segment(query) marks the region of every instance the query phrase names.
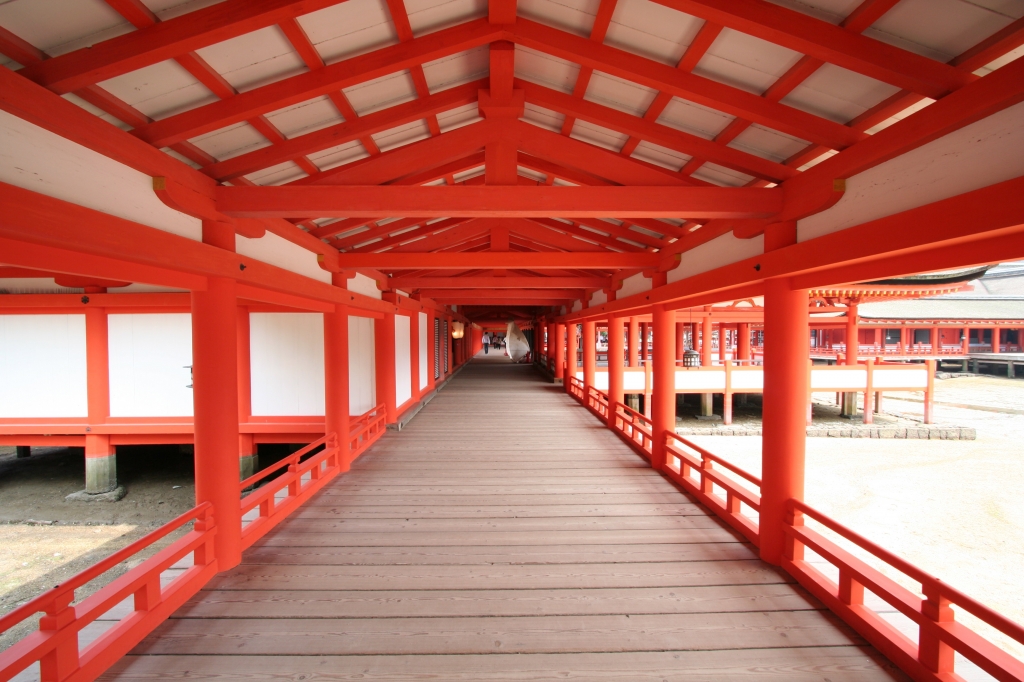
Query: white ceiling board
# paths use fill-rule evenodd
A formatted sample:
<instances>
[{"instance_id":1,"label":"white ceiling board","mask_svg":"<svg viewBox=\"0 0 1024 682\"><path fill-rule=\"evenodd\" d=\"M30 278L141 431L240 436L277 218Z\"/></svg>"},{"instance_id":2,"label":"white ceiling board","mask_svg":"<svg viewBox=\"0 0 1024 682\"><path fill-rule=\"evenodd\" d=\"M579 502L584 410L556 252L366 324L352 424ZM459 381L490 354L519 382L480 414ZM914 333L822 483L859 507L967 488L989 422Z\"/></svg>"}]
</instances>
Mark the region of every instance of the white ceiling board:
<instances>
[{"instance_id":1,"label":"white ceiling board","mask_svg":"<svg viewBox=\"0 0 1024 682\"><path fill-rule=\"evenodd\" d=\"M675 171L679 171L691 157L676 151L645 141L641 141L631 156L634 158L666 168Z\"/></svg>"},{"instance_id":2,"label":"white ceiling board","mask_svg":"<svg viewBox=\"0 0 1024 682\"><path fill-rule=\"evenodd\" d=\"M607 106L632 115L642 117L648 109L659 92L654 89L601 72L595 71L592 76L585 94L584 99Z\"/></svg>"},{"instance_id":3,"label":"white ceiling board","mask_svg":"<svg viewBox=\"0 0 1024 682\"><path fill-rule=\"evenodd\" d=\"M676 66L704 22L700 19L647 0L619 0L607 33L606 44L670 65Z\"/></svg>"},{"instance_id":4,"label":"white ceiling board","mask_svg":"<svg viewBox=\"0 0 1024 682\"><path fill-rule=\"evenodd\" d=\"M966 51L1024 14L1024 2L1014 0L902 0L874 24L865 34L877 39L925 56L945 62Z\"/></svg>"},{"instance_id":5,"label":"white ceiling board","mask_svg":"<svg viewBox=\"0 0 1024 682\"><path fill-rule=\"evenodd\" d=\"M698 104L674 97L656 121L661 124L708 139L712 139L719 133L732 121L734 117Z\"/></svg>"},{"instance_id":6,"label":"white ceiling board","mask_svg":"<svg viewBox=\"0 0 1024 682\"><path fill-rule=\"evenodd\" d=\"M385 3L380 0L349 0L300 17L298 21L324 61L330 63L355 56L396 43L398 39Z\"/></svg>"},{"instance_id":7,"label":"white ceiling board","mask_svg":"<svg viewBox=\"0 0 1024 682\"><path fill-rule=\"evenodd\" d=\"M0 4L0 25L17 36L50 55L55 56L94 44L131 31L135 28L102 0L12 0Z\"/></svg>"},{"instance_id":8,"label":"white ceiling board","mask_svg":"<svg viewBox=\"0 0 1024 682\"><path fill-rule=\"evenodd\" d=\"M80 107L90 113L123 130L128 130L132 128L129 125L89 103L72 93L68 93L61 96L66 100Z\"/></svg>"},{"instance_id":9,"label":"white ceiling board","mask_svg":"<svg viewBox=\"0 0 1024 682\"><path fill-rule=\"evenodd\" d=\"M899 88L831 64L825 64L783 99L782 103L825 118L844 124L899 91Z\"/></svg>"},{"instance_id":10,"label":"white ceiling board","mask_svg":"<svg viewBox=\"0 0 1024 682\"><path fill-rule=\"evenodd\" d=\"M719 35L694 69L694 73L759 95L800 60L801 54L755 37L726 28Z\"/></svg>"},{"instance_id":11,"label":"white ceiling board","mask_svg":"<svg viewBox=\"0 0 1024 682\"><path fill-rule=\"evenodd\" d=\"M162 151L175 159L188 166L195 169L199 169L201 165L190 159L169 148L162 148L161 151Z\"/></svg>"},{"instance_id":12,"label":"white ceiling board","mask_svg":"<svg viewBox=\"0 0 1024 682\"><path fill-rule=\"evenodd\" d=\"M406 0L405 5L414 35L418 36L437 31L461 23L486 16L488 12L487 0Z\"/></svg>"},{"instance_id":13,"label":"white ceiling board","mask_svg":"<svg viewBox=\"0 0 1024 682\"><path fill-rule=\"evenodd\" d=\"M780 163L807 147L809 143L793 136L753 124L730 142L728 146Z\"/></svg>"},{"instance_id":14,"label":"white ceiling board","mask_svg":"<svg viewBox=\"0 0 1024 682\"><path fill-rule=\"evenodd\" d=\"M476 102L438 114L437 119L440 129L442 133L450 131L483 120L479 113L477 104Z\"/></svg>"},{"instance_id":15,"label":"white ceiling board","mask_svg":"<svg viewBox=\"0 0 1024 682\"><path fill-rule=\"evenodd\" d=\"M318 98L304 102L267 114L266 117L285 137L290 138L305 134L332 125L345 121L327 95Z\"/></svg>"},{"instance_id":16,"label":"white ceiling board","mask_svg":"<svg viewBox=\"0 0 1024 682\"><path fill-rule=\"evenodd\" d=\"M205 104L216 101L218 98L175 61L163 61L100 83L103 89L152 118L159 119Z\"/></svg>"},{"instance_id":17,"label":"white ceiling board","mask_svg":"<svg viewBox=\"0 0 1024 682\"><path fill-rule=\"evenodd\" d=\"M482 175L485 171L485 166L480 166L475 168L460 172L453 175L456 182L462 182L468 179Z\"/></svg>"},{"instance_id":18,"label":"white ceiling board","mask_svg":"<svg viewBox=\"0 0 1024 682\"><path fill-rule=\"evenodd\" d=\"M526 178L540 182L544 182L546 179L546 175L542 173L521 166L517 166L517 174Z\"/></svg>"},{"instance_id":19,"label":"white ceiling board","mask_svg":"<svg viewBox=\"0 0 1024 682\"><path fill-rule=\"evenodd\" d=\"M282 185L308 176L298 165L291 161L288 161L250 174L244 177L259 185L270 186Z\"/></svg>"},{"instance_id":20,"label":"white ceiling board","mask_svg":"<svg viewBox=\"0 0 1024 682\"><path fill-rule=\"evenodd\" d=\"M391 74L347 88L343 91L348 99L350 104L360 117L379 110L416 99L416 93L415 86L408 71L405 70Z\"/></svg>"},{"instance_id":21,"label":"white ceiling board","mask_svg":"<svg viewBox=\"0 0 1024 682\"><path fill-rule=\"evenodd\" d=\"M421 119L384 131L376 133L372 136L380 149L383 152L431 137L426 121Z\"/></svg>"},{"instance_id":22,"label":"white ceiling board","mask_svg":"<svg viewBox=\"0 0 1024 682\"><path fill-rule=\"evenodd\" d=\"M545 108L539 107L531 103L527 102L525 106L524 115L521 120L554 132L560 132L565 119L564 115Z\"/></svg>"},{"instance_id":23,"label":"white ceiling board","mask_svg":"<svg viewBox=\"0 0 1024 682\"><path fill-rule=\"evenodd\" d=\"M567 31L574 34L585 37L590 36L601 0L518 0L517 9L519 16Z\"/></svg>"},{"instance_id":24,"label":"white ceiling board","mask_svg":"<svg viewBox=\"0 0 1024 682\"><path fill-rule=\"evenodd\" d=\"M246 122L242 122L195 138L191 140L197 147L221 161L234 156L264 147L270 146L270 142L259 133L256 129Z\"/></svg>"},{"instance_id":25,"label":"white ceiling board","mask_svg":"<svg viewBox=\"0 0 1024 682\"><path fill-rule=\"evenodd\" d=\"M237 90L242 92L304 72L307 68L278 26L270 26L197 50L198 54L216 71Z\"/></svg>"},{"instance_id":26,"label":"white ceiling board","mask_svg":"<svg viewBox=\"0 0 1024 682\"><path fill-rule=\"evenodd\" d=\"M718 185L729 187L740 187L746 185L754 179L754 177L713 163L704 163L697 171L692 174L692 177Z\"/></svg>"},{"instance_id":27,"label":"white ceiling board","mask_svg":"<svg viewBox=\"0 0 1024 682\"><path fill-rule=\"evenodd\" d=\"M973 72L978 75L985 75L1023 56L1024 56L1024 46L1022 46L1000 57L981 68Z\"/></svg>"},{"instance_id":28,"label":"white ceiling board","mask_svg":"<svg viewBox=\"0 0 1024 682\"><path fill-rule=\"evenodd\" d=\"M914 104L893 116L866 130L867 134L874 134L913 114L936 101L929 98L923 98L922 100Z\"/></svg>"},{"instance_id":29,"label":"white ceiling board","mask_svg":"<svg viewBox=\"0 0 1024 682\"><path fill-rule=\"evenodd\" d=\"M515 76L531 82L538 83L567 94L572 94L580 69L579 65L542 52L516 45L515 54Z\"/></svg>"},{"instance_id":30,"label":"white ceiling board","mask_svg":"<svg viewBox=\"0 0 1024 682\"><path fill-rule=\"evenodd\" d=\"M430 92L433 93L465 83L483 78L489 73L489 54L488 45L468 50L423 64L423 70Z\"/></svg>"},{"instance_id":31,"label":"white ceiling board","mask_svg":"<svg viewBox=\"0 0 1024 682\"><path fill-rule=\"evenodd\" d=\"M214 5L218 4L225 0L144 0L144 4L162 20L165 20Z\"/></svg>"},{"instance_id":32,"label":"white ceiling board","mask_svg":"<svg viewBox=\"0 0 1024 682\"><path fill-rule=\"evenodd\" d=\"M577 119L570 137L619 153L629 136L589 122Z\"/></svg>"},{"instance_id":33,"label":"white ceiling board","mask_svg":"<svg viewBox=\"0 0 1024 682\"><path fill-rule=\"evenodd\" d=\"M838 25L864 1L862 0L767 0L768 2Z\"/></svg>"},{"instance_id":34,"label":"white ceiling board","mask_svg":"<svg viewBox=\"0 0 1024 682\"><path fill-rule=\"evenodd\" d=\"M326 170L365 158L370 155L359 141L355 140L307 155L321 170Z\"/></svg>"}]
</instances>

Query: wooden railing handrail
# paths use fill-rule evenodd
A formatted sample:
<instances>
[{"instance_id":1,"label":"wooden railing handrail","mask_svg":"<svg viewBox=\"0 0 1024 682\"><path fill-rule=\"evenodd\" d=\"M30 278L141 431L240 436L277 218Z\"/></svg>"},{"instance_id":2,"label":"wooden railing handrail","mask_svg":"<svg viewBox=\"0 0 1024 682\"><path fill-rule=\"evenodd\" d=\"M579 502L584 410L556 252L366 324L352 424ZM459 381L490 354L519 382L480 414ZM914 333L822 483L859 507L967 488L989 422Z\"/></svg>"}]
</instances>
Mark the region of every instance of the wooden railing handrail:
<instances>
[{"instance_id":1,"label":"wooden railing handrail","mask_svg":"<svg viewBox=\"0 0 1024 682\"><path fill-rule=\"evenodd\" d=\"M729 471L760 487L762 484L761 479L751 474L745 470L712 453L690 441L684 438L678 434L670 431L666 434L669 438L674 439L682 443L688 447L698 452L704 457L720 465Z\"/></svg>"},{"instance_id":2,"label":"wooden railing handrail","mask_svg":"<svg viewBox=\"0 0 1024 682\"><path fill-rule=\"evenodd\" d=\"M336 434L332 432L313 442L285 458L274 464L261 470L253 475L240 482L239 489L244 490L251 487L258 481L281 469L296 463L304 456L320 445L324 445L327 447L334 447L334 445L329 445L328 442L336 440Z\"/></svg>"}]
</instances>

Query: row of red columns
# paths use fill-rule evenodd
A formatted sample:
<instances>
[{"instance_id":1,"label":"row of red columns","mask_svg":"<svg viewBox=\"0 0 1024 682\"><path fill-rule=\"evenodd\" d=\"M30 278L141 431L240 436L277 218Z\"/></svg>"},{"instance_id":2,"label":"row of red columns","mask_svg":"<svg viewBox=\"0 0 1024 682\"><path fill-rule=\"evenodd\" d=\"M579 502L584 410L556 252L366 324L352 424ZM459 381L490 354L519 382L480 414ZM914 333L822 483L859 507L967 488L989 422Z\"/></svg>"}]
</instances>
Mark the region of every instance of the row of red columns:
<instances>
[{"instance_id":1,"label":"row of red columns","mask_svg":"<svg viewBox=\"0 0 1024 682\"><path fill-rule=\"evenodd\" d=\"M775 565L781 564L785 544L786 506L788 499L803 499L807 392L810 370L806 355L809 330L808 291L794 287L789 279L770 279L765 282L765 325L761 504L760 513L760 552L763 559ZM675 431L676 415L675 379L678 337L685 329L676 323L676 312L664 306L654 306L650 312L654 343L651 418L654 437L651 464L655 470L665 470L668 460L668 434ZM615 405L624 401L624 365L633 366L647 358L648 325L633 318L611 317L608 321L608 425L614 427ZM577 373L575 325L555 324L549 350L555 361L555 376L561 375L568 391L569 379ZM596 370L596 321L588 320L581 324L584 397L594 385ZM703 319L702 363L710 364L712 323L709 315ZM738 355L749 357L749 326L740 329ZM637 328L643 341L635 343ZM627 328L629 341L627 357L625 343Z\"/></svg>"}]
</instances>

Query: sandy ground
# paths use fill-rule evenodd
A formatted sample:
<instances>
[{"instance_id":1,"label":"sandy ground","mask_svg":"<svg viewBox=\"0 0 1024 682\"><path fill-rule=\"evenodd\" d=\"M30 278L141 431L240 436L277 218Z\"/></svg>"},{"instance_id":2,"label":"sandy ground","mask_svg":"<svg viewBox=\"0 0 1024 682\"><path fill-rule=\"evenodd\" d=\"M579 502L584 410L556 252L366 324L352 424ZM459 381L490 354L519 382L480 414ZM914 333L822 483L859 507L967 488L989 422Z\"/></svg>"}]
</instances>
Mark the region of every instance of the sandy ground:
<instances>
[{"instance_id":1,"label":"sandy ground","mask_svg":"<svg viewBox=\"0 0 1024 682\"><path fill-rule=\"evenodd\" d=\"M810 505L1017 622L1024 621L1024 381L982 376L936 381L936 421L976 427L976 441L936 441L811 438L807 440L806 499ZM761 474L760 437L696 437L691 440L751 472ZM897 400L895 396L885 398L885 409L920 418L922 412L921 395L903 394L908 400ZM1023 659L1024 647L990 630L990 637ZM883 571L908 587L920 588L891 569ZM973 625L977 622L958 611L957 618ZM976 405L988 411L952 406Z\"/></svg>"}]
</instances>

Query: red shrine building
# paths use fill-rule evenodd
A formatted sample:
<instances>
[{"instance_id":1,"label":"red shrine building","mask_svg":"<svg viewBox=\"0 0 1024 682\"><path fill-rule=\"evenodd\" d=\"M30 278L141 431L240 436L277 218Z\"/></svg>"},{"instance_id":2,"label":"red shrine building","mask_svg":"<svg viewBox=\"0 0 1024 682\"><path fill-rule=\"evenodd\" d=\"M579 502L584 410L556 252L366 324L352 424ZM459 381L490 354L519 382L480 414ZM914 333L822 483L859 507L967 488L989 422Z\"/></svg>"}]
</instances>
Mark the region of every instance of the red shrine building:
<instances>
[{"instance_id":1,"label":"red shrine building","mask_svg":"<svg viewBox=\"0 0 1024 682\"><path fill-rule=\"evenodd\" d=\"M805 503L805 438L813 393L837 394L845 412L870 422L886 391L924 391L927 423L936 369L997 367L1013 376L1024 362L1024 297L998 283L1024 252L1024 5L1014 0L413 0L11 0L0 7L0 445L83 448L85 499L118 498L117 447L171 443L194 447L196 507L167 525L0 617L0 631L27 628L0 656L0 681L332 675L383 679L730 678L777 673L782 680L1024 680L1022 625L844 526ZM762 396L762 476L755 476L676 433L677 395L697 393L708 416L720 394L727 423L735 396ZM525 332L528 363L481 352L482 334ZM294 444L294 454L272 465L258 461L262 444ZM127 559L134 567L92 593L83 588Z\"/></svg>"}]
</instances>

